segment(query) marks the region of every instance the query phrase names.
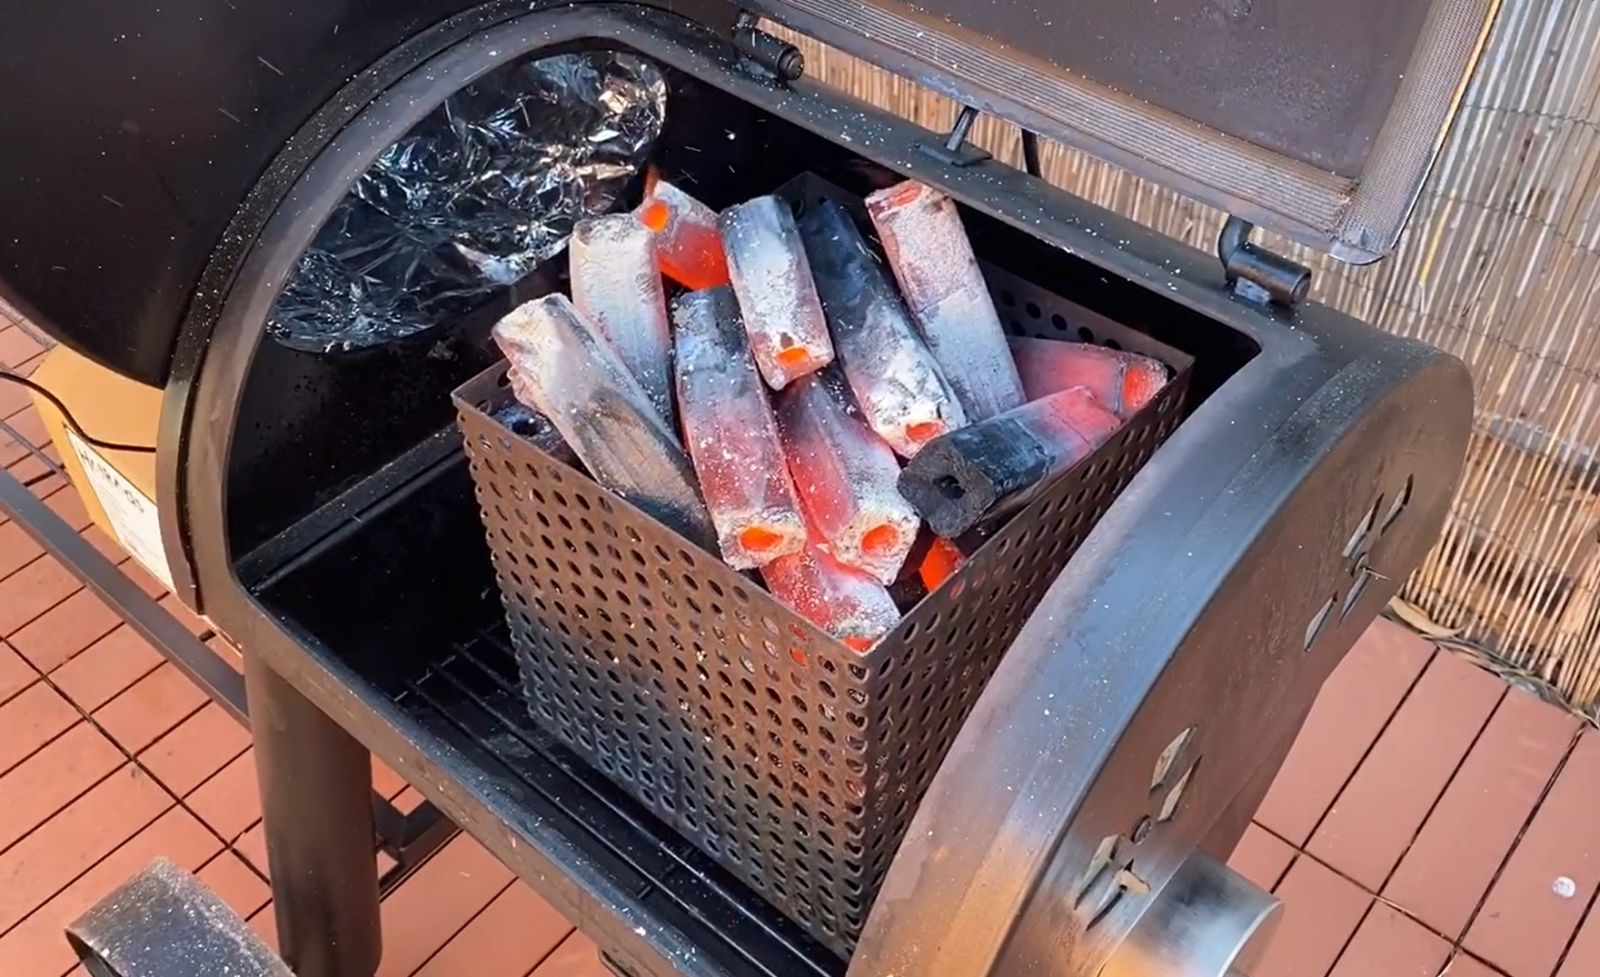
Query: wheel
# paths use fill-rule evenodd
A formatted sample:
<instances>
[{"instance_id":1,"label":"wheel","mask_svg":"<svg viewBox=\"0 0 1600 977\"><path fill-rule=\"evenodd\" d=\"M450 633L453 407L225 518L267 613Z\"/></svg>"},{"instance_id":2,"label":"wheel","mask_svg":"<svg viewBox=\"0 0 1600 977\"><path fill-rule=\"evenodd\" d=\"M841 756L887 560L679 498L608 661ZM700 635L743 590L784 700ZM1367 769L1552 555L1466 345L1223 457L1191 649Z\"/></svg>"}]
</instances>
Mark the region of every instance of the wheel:
<instances>
[{"instance_id":1,"label":"wheel","mask_svg":"<svg viewBox=\"0 0 1600 977\"><path fill-rule=\"evenodd\" d=\"M190 874L166 859L159 859L95 905L68 927L66 937L92 977L213 977L219 973L236 977L293 977L287 967L232 909Z\"/></svg>"}]
</instances>

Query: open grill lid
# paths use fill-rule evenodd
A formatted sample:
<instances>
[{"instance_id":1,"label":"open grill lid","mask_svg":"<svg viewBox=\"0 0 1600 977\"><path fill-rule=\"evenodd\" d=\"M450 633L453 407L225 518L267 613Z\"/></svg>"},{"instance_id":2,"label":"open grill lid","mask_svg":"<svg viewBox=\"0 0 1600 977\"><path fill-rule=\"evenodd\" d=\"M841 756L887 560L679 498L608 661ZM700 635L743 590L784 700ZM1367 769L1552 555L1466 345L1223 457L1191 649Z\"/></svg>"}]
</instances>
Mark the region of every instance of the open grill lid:
<instances>
[{"instance_id":1,"label":"open grill lid","mask_svg":"<svg viewBox=\"0 0 1600 977\"><path fill-rule=\"evenodd\" d=\"M942 0L759 0L755 5L771 18L973 106L1086 151L1228 212L1349 262L1367 263L1392 251L1436 155L1489 29L1497 0Z\"/></svg>"}]
</instances>

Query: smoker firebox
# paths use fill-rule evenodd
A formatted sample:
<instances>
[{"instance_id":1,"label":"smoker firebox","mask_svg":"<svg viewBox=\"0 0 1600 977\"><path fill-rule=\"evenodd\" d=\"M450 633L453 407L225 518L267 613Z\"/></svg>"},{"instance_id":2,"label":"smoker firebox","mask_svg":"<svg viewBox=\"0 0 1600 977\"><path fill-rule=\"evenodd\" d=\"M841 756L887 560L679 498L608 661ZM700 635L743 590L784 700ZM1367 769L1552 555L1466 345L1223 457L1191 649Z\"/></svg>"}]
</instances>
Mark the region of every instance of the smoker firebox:
<instances>
[{"instance_id":1,"label":"smoker firebox","mask_svg":"<svg viewBox=\"0 0 1600 977\"><path fill-rule=\"evenodd\" d=\"M1319 307L1258 305L1228 291L1220 264L994 161L969 162L937 150L944 138L803 79L779 82L724 37L658 9L582 4L527 12L466 35L394 82L283 180L288 189L261 225L210 330L191 347L189 395L171 419L183 441L167 468L181 515L181 545L206 610L224 631L397 769L595 939L619 971L630 975L1094 973L1154 917L1169 881L1190 879L1200 856L1225 860L1327 674L1422 554L1441 521L1465 443L1470 385L1455 360ZM1090 533L1022 629L932 780L850 961L831 952L535 726L526 713L449 393L497 360L487 329L512 304L560 286L556 261L462 319L372 349L316 354L274 342L263 329L274 299L316 230L366 163L448 94L498 64L525 54L602 47L638 52L667 69L668 121L656 156L664 172L714 207L749 198L810 171L857 195L910 176L956 198L979 256L1082 307L1082 319L1057 321L1024 298L1001 310L1018 330L1094 339L1101 321L1145 336L1193 360L1183 420Z\"/></svg>"}]
</instances>

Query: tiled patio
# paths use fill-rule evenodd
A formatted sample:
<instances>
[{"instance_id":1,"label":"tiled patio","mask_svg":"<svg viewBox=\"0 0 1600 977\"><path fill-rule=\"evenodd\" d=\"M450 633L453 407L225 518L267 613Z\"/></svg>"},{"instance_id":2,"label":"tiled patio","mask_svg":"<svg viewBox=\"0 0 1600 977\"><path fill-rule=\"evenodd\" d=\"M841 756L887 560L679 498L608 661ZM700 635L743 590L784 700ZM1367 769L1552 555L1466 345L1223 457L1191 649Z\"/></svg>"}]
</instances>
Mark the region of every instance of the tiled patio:
<instances>
[{"instance_id":1,"label":"tiled patio","mask_svg":"<svg viewBox=\"0 0 1600 977\"><path fill-rule=\"evenodd\" d=\"M1600 732L1387 622L1378 623L1334 675L1232 862L1286 901L1285 920L1255 977L1483 977L1593 977L1600 974L1600 912L1592 909L1600 877ZM269 938L273 929L248 736L16 526L0 521L0 976L57 977L74 969L62 926L157 854L189 866ZM469 838L458 837L386 900L384 976L583 977L604 974L588 941ZM157 595L162 590L93 527L70 486L30 449L44 434L23 390L0 382L0 462ZM43 349L21 326L0 318L0 362L29 369ZM404 805L418 799L395 775L377 768L377 785ZM221 646L203 621L184 615L195 631Z\"/></svg>"}]
</instances>

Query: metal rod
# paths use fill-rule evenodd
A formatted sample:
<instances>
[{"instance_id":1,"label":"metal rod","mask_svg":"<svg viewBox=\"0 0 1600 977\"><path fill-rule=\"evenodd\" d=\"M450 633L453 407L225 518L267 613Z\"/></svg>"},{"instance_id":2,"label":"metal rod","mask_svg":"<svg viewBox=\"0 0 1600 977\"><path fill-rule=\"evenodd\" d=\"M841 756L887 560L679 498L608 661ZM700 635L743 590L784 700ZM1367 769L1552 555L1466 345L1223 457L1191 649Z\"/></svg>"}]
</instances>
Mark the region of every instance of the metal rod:
<instances>
[{"instance_id":1,"label":"metal rod","mask_svg":"<svg viewBox=\"0 0 1600 977\"><path fill-rule=\"evenodd\" d=\"M10 512L19 526L117 612L140 636L146 639L214 701L242 724L249 721L243 677L224 659L208 647L121 570L9 473L0 472L0 508Z\"/></svg>"},{"instance_id":2,"label":"metal rod","mask_svg":"<svg viewBox=\"0 0 1600 977\"><path fill-rule=\"evenodd\" d=\"M1042 178L1042 168L1038 133L1031 130L1021 129L1021 143L1025 169L1028 174L1036 178Z\"/></svg>"},{"instance_id":3,"label":"metal rod","mask_svg":"<svg viewBox=\"0 0 1600 977\"><path fill-rule=\"evenodd\" d=\"M222 656L211 649L66 522L11 474L0 470L0 509L9 513L15 522L71 573L108 604L126 622L230 716L248 728L250 720L244 677ZM399 864L384 877L386 893L427 860L457 829L429 803L408 815L401 814L387 798L373 790L371 799L379 846ZM361 783L370 783L369 774L363 771Z\"/></svg>"},{"instance_id":4,"label":"metal rod","mask_svg":"<svg viewBox=\"0 0 1600 977\"><path fill-rule=\"evenodd\" d=\"M385 805L392 817L386 830L385 812L375 810L382 849L395 859L396 864L379 878L379 892L386 894L392 891L419 868L459 831L458 827L430 802L426 802L409 814L402 815L391 805Z\"/></svg>"}]
</instances>

